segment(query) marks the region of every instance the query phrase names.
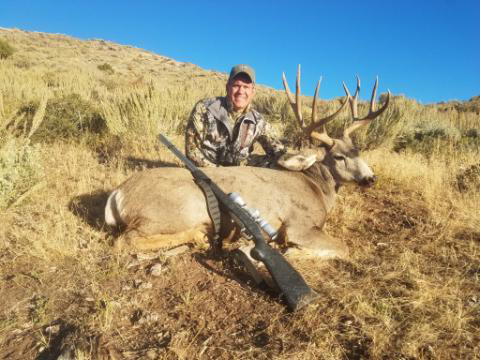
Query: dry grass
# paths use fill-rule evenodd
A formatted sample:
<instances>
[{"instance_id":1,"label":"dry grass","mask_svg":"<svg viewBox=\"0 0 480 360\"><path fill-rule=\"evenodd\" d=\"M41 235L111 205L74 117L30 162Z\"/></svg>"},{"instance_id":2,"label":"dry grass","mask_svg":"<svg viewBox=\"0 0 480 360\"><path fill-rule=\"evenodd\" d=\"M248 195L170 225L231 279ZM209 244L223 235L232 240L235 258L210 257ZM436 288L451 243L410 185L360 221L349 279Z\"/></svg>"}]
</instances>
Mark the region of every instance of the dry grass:
<instances>
[{"instance_id":1,"label":"dry grass","mask_svg":"<svg viewBox=\"0 0 480 360\"><path fill-rule=\"evenodd\" d=\"M338 201L326 227L330 234L347 241L351 252L347 260L295 262L311 286L322 295L320 302L292 315L272 294L254 288L227 258L218 261L208 257L202 249L192 249L173 257L164 252L141 254L112 254L112 234L103 227L103 208L108 192L135 171L163 161L173 162L173 156L158 148L153 137L159 131L166 132L181 148L184 120L198 98L223 94L225 77L145 51L100 40L81 41L64 36L0 29L0 38L15 44L16 53L0 62L0 274L0 346L2 359L56 359L61 352L70 350L79 359L401 359L476 359L480 351L480 227L478 179L460 188L457 176L478 163L479 108L461 105L424 106L398 96L390 110L373 126L357 135L357 141L368 150L363 153L379 177L376 186L364 191L351 186L341 189ZM282 134L289 136L293 118L283 95L261 87L256 104ZM59 113L78 130L73 138L47 129ZM97 133L79 126L79 119L99 119L106 127ZM342 130L347 113L332 125L332 133ZM323 111L332 111L340 102L322 102ZM152 276L151 268L161 265L161 276ZM102 70L102 64L109 64L114 72Z\"/></svg>"}]
</instances>

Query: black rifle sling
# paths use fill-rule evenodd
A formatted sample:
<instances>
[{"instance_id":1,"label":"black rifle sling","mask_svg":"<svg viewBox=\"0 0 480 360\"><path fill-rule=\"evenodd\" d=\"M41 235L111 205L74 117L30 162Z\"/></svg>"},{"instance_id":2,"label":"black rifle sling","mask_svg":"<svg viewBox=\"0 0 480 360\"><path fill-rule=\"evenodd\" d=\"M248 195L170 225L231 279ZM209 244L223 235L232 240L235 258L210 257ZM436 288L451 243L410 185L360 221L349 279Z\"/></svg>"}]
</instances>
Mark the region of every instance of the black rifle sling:
<instances>
[{"instance_id":1,"label":"black rifle sling","mask_svg":"<svg viewBox=\"0 0 480 360\"><path fill-rule=\"evenodd\" d=\"M207 209L213 225L213 236L211 240L211 245L215 250L219 250L221 247L220 233L221 225L221 214L217 197L212 190L208 182L204 180L196 178L195 181L202 190L205 196L207 205Z\"/></svg>"}]
</instances>

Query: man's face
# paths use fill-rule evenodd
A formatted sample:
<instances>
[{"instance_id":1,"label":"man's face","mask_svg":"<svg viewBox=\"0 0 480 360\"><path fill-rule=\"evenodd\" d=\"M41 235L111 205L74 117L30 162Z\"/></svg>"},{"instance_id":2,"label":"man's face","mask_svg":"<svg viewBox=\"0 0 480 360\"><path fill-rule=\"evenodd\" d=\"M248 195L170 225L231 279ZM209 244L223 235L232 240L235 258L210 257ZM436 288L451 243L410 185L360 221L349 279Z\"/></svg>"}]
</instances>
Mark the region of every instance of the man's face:
<instances>
[{"instance_id":1,"label":"man's face","mask_svg":"<svg viewBox=\"0 0 480 360\"><path fill-rule=\"evenodd\" d=\"M250 78L245 74L241 73L234 78L234 79L227 83L227 96L232 104L235 111L241 111L245 109L251 102L255 94L255 87Z\"/></svg>"}]
</instances>

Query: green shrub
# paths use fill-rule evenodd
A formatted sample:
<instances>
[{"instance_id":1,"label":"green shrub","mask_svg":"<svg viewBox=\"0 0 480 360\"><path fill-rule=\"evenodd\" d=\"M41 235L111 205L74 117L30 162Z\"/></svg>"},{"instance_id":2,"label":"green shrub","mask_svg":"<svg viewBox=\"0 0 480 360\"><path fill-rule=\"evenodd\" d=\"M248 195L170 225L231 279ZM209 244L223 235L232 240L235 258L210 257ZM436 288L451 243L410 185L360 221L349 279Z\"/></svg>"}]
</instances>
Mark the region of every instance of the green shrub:
<instances>
[{"instance_id":1,"label":"green shrub","mask_svg":"<svg viewBox=\"0 0 480 360\"><path fill-rule=\"evenodd\" d=\"M464 192L470 190L476 191L480 191L480 162L465 169L463 169L457 174L456 179L456 185L459 191Z\"/></svg>"},{"instance_id":2,"label":"green shrub","mask_svg":"<svg viewBox=\"0 0 480 360\"><path fill-rule=\"evenodd\" d=\"M114 72L114 70L110 64L106 63L100 65L98 65L97 68L102 71L108 74L113 74Z\"/></svg>"},{"instance_id":3,"label":"green shrub","mask_svg":"<svg viewBox=\"0 0 480 360\"><path fill-rule=\"evenodd\" d=\"M408 149L422 154L428 157L439 151L441 152L443 148L449 148L452 146L457 146L461 144L463 136L459 129L452 125L447 123L437 123L433 122L424 122L399 134L395 141L393 149L398 152Z\"/></svg>"},{"instance_id":4,"label":"green shrub","mask_svg":"<svg viewBox=\"0 0 480 360\"><path fill-rule=\"evenodd\" d=\"M15 51L15 50L7 41L0 39L0 59L5 59L11 56Z\"/></svg>"},{"instance_id":5,"label":"green shrub","mask_svg":"<svg viewBox=\"0 0 480 360\"><path fill-rule=\"evenodd\" d=\"M400 133L394 142L393 150L397 152L408 150L422 154L428 157L437 153L444 153L454 151L458 152L471 151L477 151L480 147L480 138L476 129L470 129L466 131L462 131L453 125L443 124L425 123L412 129Z\"/></svg>"},{"instance_id":6,"label":"green shrub","mask_svg":"<svg viewBox=\"0 0 480 360\"><path fill-rule=\"evenodd\" d=\"M105 121L94 106L88 101L83 99L77 94L70 94L61 98L49 99L45 112L44 119L41 125L32 137L32 141L43 141L47 142L54 141L58 139L66 139L75 138L87 134L101 134L107 129Z\"/></svg>"},{"instance_id":7,"label":"green shrub","mask_svg":"<svg viewBox=\"0 0 480 360\"><path fill-rule=\"evenodd\" d=\"M480 131L477 129L474 128L466 130L464 136L468 138L475 139L476 139L480 138Z\"/></svg>"}]
</instances>

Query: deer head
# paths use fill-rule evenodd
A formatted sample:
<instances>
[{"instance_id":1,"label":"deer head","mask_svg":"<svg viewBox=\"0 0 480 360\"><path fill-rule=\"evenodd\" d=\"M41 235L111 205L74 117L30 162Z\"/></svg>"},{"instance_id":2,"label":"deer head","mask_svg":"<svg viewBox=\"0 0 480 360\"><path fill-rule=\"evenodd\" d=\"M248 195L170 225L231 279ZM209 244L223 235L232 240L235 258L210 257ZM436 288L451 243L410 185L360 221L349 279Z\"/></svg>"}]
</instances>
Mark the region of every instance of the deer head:
<instances>
[{"instance_id":1,"label":"deer head","mask_svg":"<svg viewBox=\"0 0 480 360\"><path fill-rule=\"evenodd\" d=\"M291 93L284 73L282 74L283 82L287 96L301 130L300 138L302 139L296 146L302 148L301 154L292 155L286 155L278 161L280 165L292 170L305 169L318 161L327 166L339 186L344 182L355 181L362 185L371 185L375 180L373 173L364 160L359 157L359 152L352 142L350 135L357 129L368 124L383 113L387 109L390 99L390 92L388 92L387 98L381 109L375 110L375 101L378 84L378 77L375 83L373 90L368 114L363 117L358 117L358 97L360 89L360 80L357 76L357 86L355 96L351 96L344 82L343 86L346 94L346 98L337 111L321 119L317 119L317 100L321 79L317 83L313 101L311 121L307 126L304 121L301 109L300 86L300 64L297 71L296 92L295 98ZM328 135L325 125L339 115L349 102L352 115L352 123L345 129L341 138L332 138ZM311 149L315 149L313 154Z\"/></svg>"}]
</instances>

